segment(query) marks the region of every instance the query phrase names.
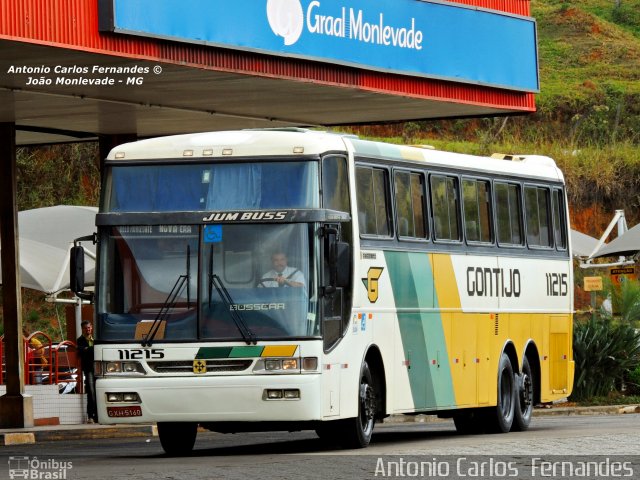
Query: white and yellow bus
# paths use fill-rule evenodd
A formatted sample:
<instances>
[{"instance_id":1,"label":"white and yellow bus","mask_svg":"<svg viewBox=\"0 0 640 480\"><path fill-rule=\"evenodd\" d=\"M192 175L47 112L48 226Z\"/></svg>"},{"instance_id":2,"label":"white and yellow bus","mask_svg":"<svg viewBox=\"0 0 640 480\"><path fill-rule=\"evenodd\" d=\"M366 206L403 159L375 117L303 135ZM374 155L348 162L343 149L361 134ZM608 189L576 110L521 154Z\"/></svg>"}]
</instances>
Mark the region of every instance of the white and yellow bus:
<instances>
[{"instance_id":1,"label":"white and yellow bus","mask_svg":"<svg viewBox=\"0 0 640 480\"><path fill-rule=\"evenodd\" d=\"M99 420L103 423L157 423L162 447L170 454L185 454L193 448L198 425L219 432L311 429L350 448L368 445L375 422L390 415L424 413L453 418L459 432L526 430L534 405L569 396L573 384L572 337L572 274L565 189L562 174L550 158L535 156L487 158L361 140L354 136L288 129L205 133L145 140L116 147L109 155L97 227L98 257L95 294L96 316L95 372Z\"/></svg>"}]
</instances>

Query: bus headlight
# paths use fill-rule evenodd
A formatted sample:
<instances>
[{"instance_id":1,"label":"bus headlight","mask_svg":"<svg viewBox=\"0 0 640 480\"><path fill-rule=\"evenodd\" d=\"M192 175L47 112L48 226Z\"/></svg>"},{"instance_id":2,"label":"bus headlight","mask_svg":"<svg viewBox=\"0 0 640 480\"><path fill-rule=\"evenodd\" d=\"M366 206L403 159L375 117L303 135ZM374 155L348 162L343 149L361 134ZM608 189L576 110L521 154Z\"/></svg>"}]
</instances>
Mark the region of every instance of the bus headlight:
<instances>
[{"instance_id":1,"label":"bus headlight","mask_svg":"<svg viewBox=\"0 0 640 480\"><path fill-rule=\"evenodd\" d=\"M105 376L112 375L146 375L146 372L140 362L128 362L115 361L111 362L104 362L104 366L96 369L96 371L101 371Z\"/></svg>"},{"instance_id":2,"label":"bus headlight","mask_svg":"<svg viewBox=\"0 0 640 480\"><path fill-rule=\"evenodd\" d=\"M253 373L265 373L270 374L285 373L289 374L300 373L300 358L263 358L258 359L253 369Z\"/></svg>"},{"instance_id":3,"label":"bus headlight","mask_svg":"<svg viewBox=\"0 0 640 480\"><path fill-rule=\"evenodd\" d=\"M299 389L265 389L263 393L263 400L300 400L301 397Z\"/></svg>"},{"instance_id":4,"label":"bus headlight","mask_svg":"<svg viewBox=\"0 0 640 480\"><path fill-rule=\"evenodd\" d=\"M133 392L123 392L125 393L117 392L107 392L106 395L107 402L112 403L141 403L140 397L137 393Z\"/></svg>"},{"instance_id":5,"label":"bus headlight","mask_svg":"<svg viewBox=\"0 0 640 480\"><path fill-rule=\"evenodd\" d=\"M319 363L317 357L303 357L301 358L272 358L258 359L253 369L253 373L289 373L309 373L318 372L318 367Z\"/></svg>"},{"instance_id":6,"label":"bus headlight","mask_svg":"<svg viewBox=\"0 0 640 480\"><path fill-rule=\"evenodd\" d=\"M285 370L297 370L298 368L298 360L296 359L284 359L286 360L282 360L282 369Z\"/></svg>"},{"instance_id":7,"label":"bus headlight","mask_svg":"<svg viewBox=\"0 0 640 480\"><path fill-rule=\"evenodd\" d=\"M264 364L265 366L265 370L269 370L271 371L276 370L280 370L281 368L281 361L277 359L268 359L270 360L265 360Z\"/></svg>"},{"instance_id":8,"label":"bus headlight","mask_svg":"<svg viewBox=\"0 0 640 480\"><path fill-rule=\"evenodd\" d=\"M122 402L123 400L123 394L121 393L108 393L106 394L107 398L107 402Z\"/></svg>"}]
</instances>

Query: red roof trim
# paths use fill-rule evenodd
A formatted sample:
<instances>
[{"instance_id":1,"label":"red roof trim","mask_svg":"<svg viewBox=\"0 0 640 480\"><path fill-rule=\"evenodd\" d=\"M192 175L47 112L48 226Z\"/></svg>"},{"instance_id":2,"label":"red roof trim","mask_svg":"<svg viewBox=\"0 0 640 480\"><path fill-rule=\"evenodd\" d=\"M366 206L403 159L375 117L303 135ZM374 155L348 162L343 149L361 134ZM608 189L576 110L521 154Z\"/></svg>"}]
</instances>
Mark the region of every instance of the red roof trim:
<instances>
[{"instance_id":1,"label":"red roof trim","mask_svg":"<svg viewBox=\"0 0 640 480\"><path fill-rule=\"evenodd\" d=\"M161 40L117 34L107 34L98 32L98 0L5 0L0 3L0 38L102 54L243 74L314 82L329 85L363 89L388 94L394 94L519 111L535 111L534 94L429 79L376 72L329 64ZM453 2L528 16L530 11L530 0L459 0Z\"/></svg>"}]
</instances>

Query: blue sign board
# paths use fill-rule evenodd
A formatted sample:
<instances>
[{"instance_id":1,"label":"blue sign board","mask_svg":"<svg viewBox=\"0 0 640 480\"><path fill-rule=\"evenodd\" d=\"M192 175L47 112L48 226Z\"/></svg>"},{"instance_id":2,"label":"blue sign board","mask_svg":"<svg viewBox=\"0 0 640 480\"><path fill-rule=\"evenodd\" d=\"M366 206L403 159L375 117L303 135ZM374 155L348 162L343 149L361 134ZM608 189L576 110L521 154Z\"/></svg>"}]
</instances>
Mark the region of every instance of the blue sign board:
<instances>
[{"instance_id":1,"label":"blue sign board","mask_svg":"<svg viewBox=\"0 0 640 480\"><path fill-rule=\"evenodd\" d=\"M212 225L206 225L204 228L204 243L218 243L222 242L223 236L222 225L218 224L214 224Z\"/></svg>"},{"instance_id":2,"label":"blue sign board","mask_svg":"<svg viewBox=\"0 0 640 480\"><path fill-rule=\"evenodd\" d=\"M539 90L535 21L531 18L453 4L419 0L115 0L101 0L107 2L109 19L101 18L101 27L117 32L168 39L353 66L366 69L534 92Z\"/></svg>"}]
</instances>

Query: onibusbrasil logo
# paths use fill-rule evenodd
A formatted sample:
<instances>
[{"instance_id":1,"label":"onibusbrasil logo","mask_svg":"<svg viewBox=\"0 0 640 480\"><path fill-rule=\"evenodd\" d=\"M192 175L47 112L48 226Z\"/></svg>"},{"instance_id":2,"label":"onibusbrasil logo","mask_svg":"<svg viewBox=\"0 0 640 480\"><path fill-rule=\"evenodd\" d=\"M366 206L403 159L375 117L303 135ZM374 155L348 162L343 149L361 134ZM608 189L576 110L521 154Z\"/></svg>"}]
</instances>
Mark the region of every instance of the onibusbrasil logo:
<instances>
[{"instance_id":1,"label":"onibusbrasil logo","mask_svg":"<svg viewBox=\"0 0 640 480\"><path fill-rule=\"evenodd\" d=\"M304 24L304 16L302 6L299 0L267 0L267 15L270 26L272 30L276 35L284 38L284 44L288 46L295 44L300 37Z\"/></svg>"},{"instance_id":2,"label":"onibusbrasil logo","mask_svg":"<svg viewBox=\"0 0 640 480\"><path fill-rule=\"evenodd\" d=\"M10 456L8 460L9 476L10 480L20 479L47 480L64 480L68 479L68 471L74 467L71 461L60 461L52 458L42 459L38 459L38 457L19 456Z\"/></svg>"}]
</instances>

